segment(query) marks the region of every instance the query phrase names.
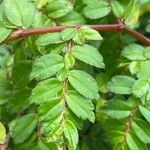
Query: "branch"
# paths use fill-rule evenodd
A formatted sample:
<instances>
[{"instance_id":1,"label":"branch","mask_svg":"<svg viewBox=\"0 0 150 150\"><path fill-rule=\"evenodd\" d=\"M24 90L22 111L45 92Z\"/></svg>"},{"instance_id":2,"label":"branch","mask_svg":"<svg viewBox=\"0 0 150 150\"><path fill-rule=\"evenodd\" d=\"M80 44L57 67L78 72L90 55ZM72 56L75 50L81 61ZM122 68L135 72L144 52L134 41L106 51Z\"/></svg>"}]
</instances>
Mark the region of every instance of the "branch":
<instances>
[{"instance_id":1,"label":"branch","mask_svg":"<svg viewBox=\"0 0 150 150\"><path fill-rule=\"evenodd\" d=\"M8 39L5 40L2 44L7 42L15 40L29 36L33 35L37 35L42 34L53 32L59 32L66 28L72 27L70 28L75 28L79 29L81 27L79 26L57 26L55 27L45 27L41 28L27 29L20 29L16 31L15 31L10 35ZM139 33L133 30L129 29L122 24L112 24L108 25L85 25L88 26L98 31L110 31L125 32L134 37L138 40L143 44L146 46L150 46L150 39Z\"/></svg>"}]
</instances>

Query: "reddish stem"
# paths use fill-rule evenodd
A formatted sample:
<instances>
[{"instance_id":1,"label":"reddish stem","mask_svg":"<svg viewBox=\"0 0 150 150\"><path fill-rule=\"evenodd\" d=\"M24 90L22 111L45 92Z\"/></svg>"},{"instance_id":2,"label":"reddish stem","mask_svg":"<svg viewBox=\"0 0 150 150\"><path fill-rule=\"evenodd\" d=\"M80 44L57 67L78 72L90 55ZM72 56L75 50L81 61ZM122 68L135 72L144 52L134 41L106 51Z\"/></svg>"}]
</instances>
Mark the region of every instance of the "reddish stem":
<instances>
[{"instance_id":1,"label":"reddish stem","mask_svg":"<svg viewBox=\"0 0 150 150\"><path fill-rule=\"evenodd\" d=\"M41 28L27 29L20 29L16 31L15 31L10 35L8 39L3 42L4 43L10 41L11 41L22 38L32 35L47 34L45 33L55 32L59 32L66 28L70 28L68 27L75 28L80 28L80 26L57 26L55 27L45 27ZM139 33L133 30L129 29L122 24L112 24L108 25L85 25L88 26L98 31L116 31L125 32L134 37L142 43L147 46L150 46L150 39Z\"/></svg>"}]
</instances>

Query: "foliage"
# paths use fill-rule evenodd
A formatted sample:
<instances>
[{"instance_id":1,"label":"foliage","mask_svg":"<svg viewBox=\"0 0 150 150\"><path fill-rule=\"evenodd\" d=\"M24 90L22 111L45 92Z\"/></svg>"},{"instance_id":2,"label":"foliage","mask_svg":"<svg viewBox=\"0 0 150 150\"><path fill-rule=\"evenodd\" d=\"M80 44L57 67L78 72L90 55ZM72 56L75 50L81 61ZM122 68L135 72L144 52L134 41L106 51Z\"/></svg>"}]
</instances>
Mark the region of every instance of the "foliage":
<instances>
[{"instance_id":1,"label":"foliage","mask_svg":"<svg viewBox=\"0 0 150 150\"><path fill-rule=\"evenodd\" d=\"M98 24L105 24L109 25L118 23L124 25L128 28L138 31L149 36L150 30L149 18L150 14L150 0L135 0L0 0L0 122L0 150L3 146L13 150L100 150L98 149L107 150L150 150L150 47L142 45L138 40L130 36L124 32L119 32L120 28L114 29L118 32L110 32L100 33L89 25ZM34 31L25 29L55 27L58 26L68 26L63 29L40 35L32 35ZM11 38L20 32L21 37L17 39ZM26 31L30 31L32 36L25 36Z\"/></svg>"}]
</instances>

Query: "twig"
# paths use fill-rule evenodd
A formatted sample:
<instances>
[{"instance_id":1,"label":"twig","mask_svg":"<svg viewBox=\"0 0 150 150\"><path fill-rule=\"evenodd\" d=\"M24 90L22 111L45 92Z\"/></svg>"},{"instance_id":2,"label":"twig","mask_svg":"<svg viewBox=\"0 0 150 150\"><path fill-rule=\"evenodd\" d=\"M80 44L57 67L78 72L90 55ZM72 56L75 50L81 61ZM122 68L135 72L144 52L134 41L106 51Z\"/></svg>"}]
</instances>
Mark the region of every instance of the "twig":
<instances>
[{"instance_id":1,"label":"twig","mask_svg":"<svg viewBox=\"0 0 150 150\"><path fill-rule=\"evenodd\" d=\"M16 31L15 31L3 42L1 43L3 44L7 42L15 40L29 36L34 35L44 34L52 32L59 32L66 28L70 28L68 27L75 28L79 28L82 26L57 26L55 27L45 27L41 28L25 29L20 29ZM85 25L88 26L98 31L112 31L125 32L134 37L138 40L144 45L146 46L150 46L150 39L139 33L133 30L129 29L125 26L122 24L112 24L108 25Z\"/></svg>"}]
</instances>

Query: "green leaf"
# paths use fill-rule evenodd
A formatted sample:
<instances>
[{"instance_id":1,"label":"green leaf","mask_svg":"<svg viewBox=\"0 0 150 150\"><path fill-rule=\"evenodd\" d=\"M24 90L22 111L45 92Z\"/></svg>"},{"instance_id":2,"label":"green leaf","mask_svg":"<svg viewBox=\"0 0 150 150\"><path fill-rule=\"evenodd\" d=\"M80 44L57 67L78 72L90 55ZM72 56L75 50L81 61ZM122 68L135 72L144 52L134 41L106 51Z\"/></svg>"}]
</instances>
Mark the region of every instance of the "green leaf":
<instances>
[{"instance_id":1,"label":"green leaf","mask_svg":"<svg viewBox=\"0 0 150 150\"><path fill-rule=\"evenodd\" d=\"M91 100L86 98L82 96L76 92L75 91L71 91L67 93L66 97L66 101L68 106L77 116L82 118L83 119L88 119L92 122L96 121L95 120L95 116L93 112L94 108L94 105L93 105Z\"/></svg>"},{"instance_id":2,"label":"green leaf","mask_svg":"<svg viewBox=\"0 0 150 150\"><path fill-rule=\"evenodd\" d=\"M104 68L103 58L102 56L95 47L85 44L82 46L74 46L72 49L72 55L76 58L86 63L94 66L100 68Z\"/></svg>"},{"instance_id":3,"label":"green leaf","mask_svg":"<svg viewBox=\"0 0 150 150\"><path fill-rule=\"evenodd\" d=\"M67 108L65 112L65 117L67 120L71 120L78 129L81 130L83 127L83 123L84 123L81 117L80 119L76 114L71 111L71 108L70 110L68 106L68 110Z\"/></svg>"},{"instance_id":4,"label":"green leaf","mask_svg":"<svg viewBox=\"0 0 150 150\"><path fill-rule=\"evenodd\" d=\"M0 43L6 39L10 34L12 31L12 30L0 25Z\"/></svg>"},{"instance_id":5,"label":"green leaf","mask_svg":"<svg viewBox=\"0 0 150 150\"><path fill-rule=\"evenodd\" d=\"M12 75L12 81L14 86L18 88L21 88L27 86L27 85L29 82L29 76L31 72L32 68L32 64L31 61L21 61L17 63L13 66Z\"/></svg>"},{"instance_id":6,"label":"green leaf","mask_svg":"<svg viewBox=\"0 0 150 150\"><path fill-rule=\"evenodd\" d=\"M87 26L84 26L80 28L79 32L83 32L82 33L86 40L102 40L103 39L99 33L99 32Z\"/></svg>"},{"instance_id":7,"label":"green leaf","mask_svg":"<svg viewBox=\"0 0 150 150\"><path fill-rule=\"evenodd\" d=\"M132 87L135 81L135 79L131 78L132 77L122 75L118 75L118 76L113 77L111 81L109 82L107 87L108 87L111 92L118 94L132 94Z\"/></svg>"},{"instance_id":8,"label":"green leaf","mask_svg":"<svg viewBox=\"0 0 150 150\"><path fill-rule=\"evenodd\" d=\"M145 107L141 105L140 104L139 109L141 113L150 124L150 109L145 106Z\"/></svg>"},{"instance_id":9,"label":"green leaf","mask_svg":"<svg viewBox=\"0 0 150 150\"><path fill-rule=\"evenodd\" d=\"M79 138L78 136L78 132L76 126L73 124L74 123L69 120L66 120L64 124L64 134L66 138L67 139L71 149L76 149Z\"/></svg>"},{"instance_id":10,"label":"green leaf","mask_svg":"<svg viewBox=\"0 0 150 150\"><path fill-rule=\"evenodd\" d=\"M138 80L133 84L132 91L135 96L141 98L146 95L149 89L149 84L147 79L140 79Z\"/></svg>"},{"instance_id":11,"label":"green leaf","mask_svg":"<svg viewBox=\"0 0 150 150\"><path fill-rule=\"evenodd\" d=\"M36 122L35 115L33 114L29 114L24 116L23 116L20 118L18 118L12 121L10 125L10 132L12 137L15 144L18 144L24 142L31 134L35 128L36 126Z\"/></svg>"},{"instance_id":12,"label":"green leaf","mask_svg":"<svg viewBox=\"0 0 150 150\"><path fill-rule=\"evenodd\" d=\"M62 139L63 130L63 126L62 128L61 124L57 124L59 125L55 125L48 136L48 142L54 142L58 141Z\"/></svg>"},{"instance_id":13,"label":"green leaf","mask_svg":"<svg viewBox=\"0 0 150 150\"><path fill-rule=\"evenodd\" d=\"M50 2L46 7L47 13L48 11L48 16L51 18L58 18L64 16L73 10L73 6L72 5L69 1L65 0L57 0Z\"/></svg>"},{"instance_id":14,"label":"green leaf","mask_svg":"<svg viewBox=\"0 0 150 150\"><path fill-rule=\"evenodd\" d=\"M137 74L138 70L139 71L141 63L141 61L132 61L129 65L129 69L132 75L133 73L133 75Z\"/></svg>"},{"instance_id":15,"label":"green leaf","mask_svg":"<svg viewBox=\"0 0 150 150\"><path fill-rule=\"evenodd\" d=\"M68 67L65 67L57 74L57 79L60 81L65 81L63 80L67 79L69 70L66 68L69 67L70 67L71 64L69 64L69 66L66 65Z\"/></svg>"},{"instance_id":16,"label":"green leaf","mask_svg":"<svg viewBox=\"0 0 150 150\"><path fill-rule=\"evenodd\" d=\"M36 41L36 45L39 46L46 46L50 44L55 44L62 43L63 42L61 38L61 33L57 32L55 33L48 33L40 36Z\"/></svg>"},{"instance_id":17,"label":"green leaf","mask_svg":"<svg viewBox=\"0 0 150 150\"><path fill-rule=\"evenodd\" d=\"M8 100L7 105L6 107L9 112L10 110L12 114L24 111L30 104L29 105L29 101L28 99L31 94L31 89L27 88L22 88L24 89L21 89L17 91L15 93L14 92L12 97L11 95L11 99L9 96L9 102Z\"/></svg>"},{"instance_id":18,"label":"green leaf","mask_svg":"<svg viewBox=\"0 0 150 150\"><path fill-rule=\"evenodd\" d=\"M71 12L63 17L59 18L59 24L64 26L71 25L81 25L85 23L86 22L83 16L80 14L74 11Z\"/></svg>"},{"instance_id":19,"label":"green leaf","mask_svg":"<svg viewBox=\"0 0 150 150\"><path fill-rule=\"evenodd\" d=\"M40 9L49 2L49 3L55 0L38 0L39 2L37 8Z\"/></svg>"},{"instance_id":20,"label":"green leaf","mask_svg":"<svg viewBox=\"0 0 150 150\"><path fill-rule=\"evenodd\" d=\"M111 132L110 130L109 140L110 138L111 143L112 143L116 146L114 148L119 145L118 144L118 143L124 140L124 136L125 136L123 132L119 131L112 130Z\"/></svg>"},{"instance_id":21,"label":"green leaf","mask_svg":"<svg viewBox=\"0 0 150 150\"><path fill-rule=\"evenodd\" d=\"M67 28L65 29L61 32L61 36L63 41L67 41L71 39L75 36L78 31L77 29L71 28Z\"/></svg>"},{"instance_id":22,"label":"green leaf","mask_svg":"<svg viewBox=\"0 0 150 150\"><path fill-rule=\"evenodd\" d=\"M10 100L10 98L12 95L12 88L10 84L10 83L5 81L4 83L0 83L0 105L2 105L6 103Z\"/></svg>"},{"instance_id":23,"label":"green leaf","mask_svg":"<svg viewBox=\"0 0 150 150\"><path fill-rule=\"evenodd\" d=\"M47 142L46 140L42 139L38 142L38 149L37 147L33 149L34 150L37 148L37 150L57 150L57 148L56 144L51 142Z\"/></svg>"},{"instance_id":24,"label":"green leaf","mask_svg":"<svg viewBox=\"0 0 150 150\"><path fill-rule=\"evenodd\" d=\"M58 133L60 133L60 136L62 134L63 130L62 126L59 125L61 125L62 117L59 113L59 115L55 117L50 119L51 120L46 121L48 120L45 121L43 120L41 126L41 133L45 135L47 138L48 142L52 142L56 141L52 138L55 138L57 141L57 138L61 138L60 139L63 137L57 137L57 134L55 137L55 131L56 133L58 129ZM43 119L45 118L41 118Z\"/></svg>"},{"instance_id":25,"label":"green leaf","mask_svg":"<svg viewBox=\"0 0 150 150\"><path fill-rule=\"evenodd\" d=\"M47 121L51 120L60 115L63 109L63 106L61 102L61 98L58 97L58 98L51 99L49 102L46 102L41 105L40 106L38 109L38 111L40 115L41 120L46 121Z\"/></svg>"},{"instance_id":26,"label":"green leaf","mask_svg":"<svg viewBox=\"0 0 150 150\"><path fill-rule=\"evenodd\" d=\"M106 16L110 13L111 9L110 5L108 4L110 3L99 1L96 3L91 3L89 4L85 7L83 12L86 17L90 19L98 19Z\"/></svg>"},{"instance_id":27,"label":"green leaf","mask_svg":"<svg viewBox=\"0 0 150 150\"><path fill-rule=\"evenodd\" d=\"M99 1L100 0L81 0L84 2L82 3L88 4L95 3Z\"/></svg>"},{"instance_id":28,"label":"green leaf","mask_svg":"<svg viewBox=\"0 0 150 150\"><path fill-rule=\"evenodd\" d=\"M144 56L149 59L150 57L150 47L148 47L145 49Z\"/></svg>"},{"instance_id":29,"label":"green leaf","mask_svg":"<svg viewBox=\"0 0 150 150\"><path fill-rule=\"evenodd\" d=\"M117 0L113 0L111 6L112 4L112 8L113 12L117 18L122 18L124 14L124 8L121 3Z\"/></svg>"},{"instance_id":30,"label":"green leaf","mask_svg":"<svg viewBox=\"0 0 150 150\"><path fill-rule=\"evenodd\" d=\"M11 23L17 26L30 27L34 19L35 13L35 8L33 4L28 0L5 0L4 3L4 11L6 16Z\"/></svg>"},{"instance_id":31,"label":"green leaf","mask_svg":"<svg viewBox=\"0 0 150 150\"><path fill-rule=\"evenodd\" d=\"M96 76L96 80L98 84L99 88L99 91L103 93L107 93L108 91L107 84L110 79L108 74L107 76L107 73L104 73L102 72L100 73Z\"/></svg>"},{"instance_id":32,"label":"green leaf","mask_svg":"<svg viewBox=\"0 0 150 150\"><path fill-rule=\"evenodd\" d=\"M142 142L146 144L150 143L150 123L149 125L146 121L139 119L138 119L134 120L134 122L132 123L132 127L136 135Z\"/></svg>"},{"instance_id":33,"label":"green leaf","mask_svg":"<svg viewBox=\"0 0 150 150\"><path fill-rule=\"evenodd\" d=\"M146 60L147 59L144 55L144 47L141 46L137 44L131 44L128 46L126 46L122 52L122 56L123 56L128 59L131 60Z\"/></svg>"},{"instance_id":34,"label":"green leaf","mask_svg":"<svg viewBox=\"0 0 150 150\"><path fill-rule=\"evenodd\" d=\"M105 103L104 108L103 106L101 111L105 114L114 119L122 119L127 117L130 116L132 108L128 103L120 100L113 100L107 103Z\"/></svg>"},{"instance_id":35,"label":"green leaf","mask_svg":"<svg viewBox=\"0 0 150 150\"><path fill-rule=\"evenodd\" d=\"M137 138L135 134L131 133L128 133L126 137L126 141L128 146L130 149L131 150L147 150L147 149L146 145L142 142L141 141L141 140Z\"/></svg>"},{"instance_id":36,"label":"green leaf","mask_svg":"<svg viewBox=\"0 0 150 150\"><path fill-rule=\"evenodd\" d=\"M97 98L98 96L98 86L95 79L92 76L85 72L77 70L71 70L69 73L68 79L71 84L79 93L88 98L93 99Z\"/></svg>"},{"instance_id":37,"label":"green leaf","mask_svg":"<svg viewBox=\"0 0 150 150\"><path fill-rule=\"evenodd\" d=\"M138 21L140 14L140 9L138 7L134 7L133 11L130 15L125 21L125 25L131 28L136 28L138 25Z\"/></svg>"},{"instance_id":38,"label":"green leaf","mask_svg":"<svg viewBox=\"0 0 150 150\"><path fill-rule=\"evenodd\" d=\"M67 53L65 56L65 67L68 69L72 68L75 64L75 59L71 53Z\"/></svg>"},{"instance_id":39,"label":"green leaf","mask_svg":"<svg viewBox=\"0 0 150 150\"><path fill-rule=\"evenodd\" d=\"M88 27L88 26L84 26L79 29L77 34L73 37L73 41L77 44L82 45L84 44L86 40L102 40L103 39L99 33L95 30L91 28Z\"/></svg>"},{"instance_id":40,"label":"green leaf","mask_svg":"<svg viewBox=\"0 0 150 150\"><path fill-rule=\"evenodd\" d=\"M145 29L147 33L150 33L150 24L148 24Z\"/></svg>"},{"instance_id":41,"label":"green leaf","mask_svg":"<svg viewBox=\"0 0 150 150\"><path fill-rule=\"evenodd\" d=\"M3 124L0 122L0 144L5 144L6 138L6 130Z\"/></svg>"},{"instance_id":42,"label":"green leaf","mask_svg":"<svg viewBox=\"0 0 150 150\"><path fill-rule=\"evenodd\" d=\"M34 130L33 132L28 139L24 141L24 142L19 144L15 144L14 147L15 150L21 150L30 149L33 145L33 144L35 141L37 137L37 134Z\"/></svg>"},{"instance_id":43,"label":"green leaf","mask_svg":"<svg viewBox=\"0 0 150 150\"><path fill-rule=\"evenodd\" d=\"M27 62L27 56L28 58L26 50L19 47L18 47L15 52L14 57L14 64L16 64L20 62L22 62L26 60Z\"/></svg>"},{"instance_id":44,"label":"green leaf","mask_svg":"<svg viewBox=\"0 0 150 150\"><path fill-rule=\"evenodd\" d=\"M142 62L142 63L139 70L137 74L137 77L141 79L144 78L149 78L150 76L150 71L149 66L150 68L150 62L149 61L146 61Z\"/></svg>"},{"instance_id":45,"label":"green leaf","mask_svg":"<svg viewBox=\"0 0 150 150\"><path fill-rule=\"evenodd\" d=\"M31 102L34 103L40 104L46 102L46 101L50 101L53 97L57 97L58 93L62 88L62 86L61 82L54 78L50 78L52 79L48 79L39 83L32 91L32 94L30 98Z\"/></svg>"},{"instance_id":46,"label":"green leaf","mask_svg":"<svg viewBox=\"0 0 150 150\"><path fill-rule=\"evenodd\" d=\"M40 80L45 79L49 77L53 76L58 72L64 67L63 58L63 57L57 54L47 54L43 56L40 56L42 57L36 59L33 65L33 67L32 71L30 75L30 79L35 79L33 78Z\"/></svg>"},{"instance_id":47,"label":"green leaf","mask_svg":"<svg viewBox=\"0 0 150 150\"><path fill-rule=\"evenodd\" d=\"M131 15L132 15L133 12L134 14L134 9L136 5L137 0L130 0L130 1L126 9L125 8L124 17L127 18Z\"/></svg>"}]
</instances>

